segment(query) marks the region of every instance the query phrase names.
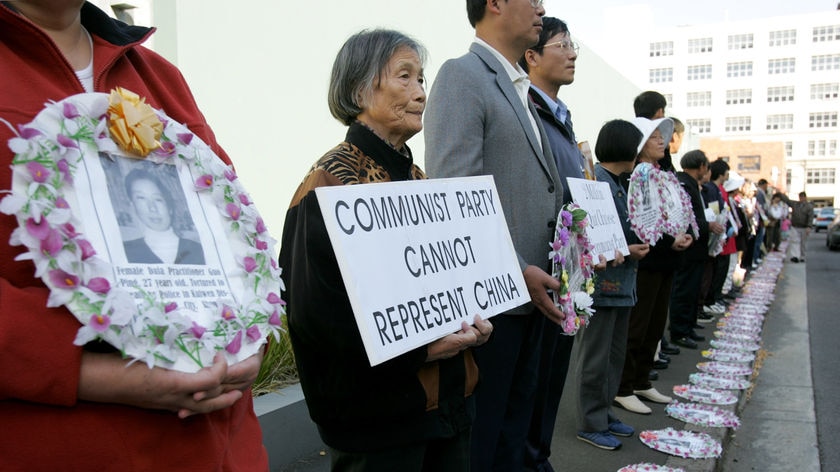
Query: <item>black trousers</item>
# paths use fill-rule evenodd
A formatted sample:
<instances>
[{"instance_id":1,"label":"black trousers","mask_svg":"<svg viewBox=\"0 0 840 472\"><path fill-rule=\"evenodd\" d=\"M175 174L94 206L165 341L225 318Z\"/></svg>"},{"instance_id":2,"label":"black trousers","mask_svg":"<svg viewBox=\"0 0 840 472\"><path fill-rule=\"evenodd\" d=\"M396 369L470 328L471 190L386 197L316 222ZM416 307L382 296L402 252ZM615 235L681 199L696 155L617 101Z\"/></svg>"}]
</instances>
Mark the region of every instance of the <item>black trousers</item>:
<instances>
[{"instance_id":1,"label":"black trousers","mask_svg":"<svg viewBox=\"0 0 840 472\"><path fill-rule=\"evenodd\" d=\"M697 320L697 302L700 290L704 268L703 261L686 261L675 273L671 297L669 318L670 322L669 328L672 340L678 338L688 336L693 330Z\"/></svg>"},{"instance_id":2,"label":"black trousers","mask_svg":"<svg viewBox=\"0 0 840 472\"><path fill-rule=\"evenodd\" d=\"M469 472L470 429L467 429L450 438L435 439L380 451L359 453L339 451L333 448L329 448L332 472L392 472L397 471L404 472Z\"/></svg>"}]
</instances>

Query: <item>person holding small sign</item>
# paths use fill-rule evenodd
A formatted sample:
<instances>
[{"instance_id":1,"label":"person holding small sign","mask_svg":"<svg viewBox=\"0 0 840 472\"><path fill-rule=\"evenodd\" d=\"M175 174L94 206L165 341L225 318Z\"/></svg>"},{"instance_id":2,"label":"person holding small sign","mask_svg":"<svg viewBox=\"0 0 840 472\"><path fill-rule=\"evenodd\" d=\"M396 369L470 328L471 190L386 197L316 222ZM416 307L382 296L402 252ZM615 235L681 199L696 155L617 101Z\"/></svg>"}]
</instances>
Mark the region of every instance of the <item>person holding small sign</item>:
<instances>
[{"instance_id":1,"label":"person holding small sign","mask_svg":"<svg viewBox=\"0 0 840 472\"><path fill-rule=\"evenodd\" d=\"M637 261L644 258L650 250L650 244L641 243L630 227L628 214L627 181L621 178L622 173L632 172L635 163L637 146L643 135L632 123L622 120L614 120L605 124L600 131L596 142L595 153L599 163L594 167L597 181L608 182L630 252L630 257L624 259L622 263L597 272L593 308L596 312L586 327L579 332L576 347L577 364L574 374L579 386L577 402L577 436L580 440L606 450L618 449L622 443L615 436L633 436L634 428L621 422L609 406L618 391L624 364L631 308L637 303L636 285Z\"/></svg>"},{"instance_id":2,"label":"person holding small sign","mask_svg":"<svg viewBox=\"0 0 840 472\"><path fill-rule=\"evenodd\" d=\"M322 187L424 179L426 174L416 165L406 141L421 130L426 101L423 68L426 52L422 45L398 31L374 30L354 34L342 46L334 62L328 96L329 108L334 117L349 127L344 141L318 159L300 184L287 211L279 259L287 288L289 331L302 386L310 414L329 449L332 471L468 471L470 435L475 409L472 394L479 376L470 348L485 343L494 327L476 314L473 327L462 321L461 330L372 367L366 352L315 189Z\"/></svg>"}]
</instances>

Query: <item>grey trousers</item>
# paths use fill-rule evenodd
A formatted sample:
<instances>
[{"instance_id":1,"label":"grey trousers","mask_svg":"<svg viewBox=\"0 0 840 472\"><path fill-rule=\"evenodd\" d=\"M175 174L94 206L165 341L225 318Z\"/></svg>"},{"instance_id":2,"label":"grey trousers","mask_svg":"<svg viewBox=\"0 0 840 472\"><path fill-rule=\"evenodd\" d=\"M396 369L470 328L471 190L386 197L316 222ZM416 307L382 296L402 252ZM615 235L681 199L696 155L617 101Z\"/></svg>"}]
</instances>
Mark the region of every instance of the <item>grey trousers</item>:
<instances>
[{"instance_id":1,"label":"grey trousers","mask_svg":"<svg viewBox=\"0 0 840 472\"><path fill-rule=\"evenodd\" d=\"M611 409L612 402L618 392L624 366L631 307L594 307L596 311L587 327L578 332L575 344L575 376L579 388L576 417L577 429L584 432L598 432L607 430L610 423L617 420Z\"/></svg>"}]
</instances>

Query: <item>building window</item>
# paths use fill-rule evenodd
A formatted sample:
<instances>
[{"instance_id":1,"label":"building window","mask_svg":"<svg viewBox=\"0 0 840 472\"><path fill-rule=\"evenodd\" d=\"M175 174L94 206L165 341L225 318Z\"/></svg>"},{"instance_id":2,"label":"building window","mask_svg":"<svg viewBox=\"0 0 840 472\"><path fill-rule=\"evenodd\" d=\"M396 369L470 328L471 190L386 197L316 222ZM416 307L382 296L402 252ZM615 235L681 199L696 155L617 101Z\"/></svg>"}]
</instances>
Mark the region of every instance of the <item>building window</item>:
<instances>
[{"instance_id":1,"label":"building window","mask_svg":"<svg viewBox=\"0 0 840 472\"><path fill-rule=\"evenodd\" d=\"M694 54L695 53L707 53L712 52L713 40L710 36L709 38L688 39L688 53Z\"/></svg>"},{"instance_id":2,"label":"building window","mask_svg":"<svg viewBox=\"0 0 840 472\"><path fill-rule=\"evenodd\" d=\"M794 100L794 86L781 86L779 87L768 87L767 92L767 102L786 102Z\"/></svg>"},{"instance_id":3,"label":"building window","mask_svg":"<svg viewBox=\"0 0 840 472\"><path fill-rule=\"evenodd\" d=\"M650 57L671 56L673 55L674 44L673 41L665 41L659 42L650 43Z\"/></svg>"},{"instance_id":4,"label":"building window","mask_svg":"<svg viewBox=\"0 0 840 472\"><path fill-rule=\"evenodd\" d=\"M810 86L811 100L836 100L840 91L840 83L823 83L819 84L813 84Z\"/></svg>"},{"instance_id":5,"label":"building window","mask_svg":"<svg viewBox=\"0 0 840 472\"><path fill-rule=\"evenodd\" d=\"M761 168L760 169L761 155L752 155L750 156L738 156L738 163L737 167L738 171L747 172L760 172Z\"/></svg>"},{"instance_id":6,"label":"building window","mask_svg":"<svg viewBox=\"0 0 840 472\"><path fill-rule=\"evenodd\" d=\"M706 118L704 119L687 119L686 123L689 129L693 132L699 134L706 134L710 133L711 127L711 119Z\"/></svg>"},{"instance_id":7,"label":"building window","mask_svg":"<svg viewBox=\"0 0 840 472\"><path fill-rule=\"evenodd\" d=\"M732 35L728 36L728 50L753 49L753 33L743 34Z\"/></svg>"},{"instance_id":8,"label":"building window","mask_svg":"<svg viewBox=\"0 0 840 472\"><path fill-rule=\"evenodd\" d=\"M792 181L792 170L790 169L786 169L786 178L785 176L786 183L786 187L789 188L791 187Z\"/></svg>"},{"instance_id":9,"label":"building window","mask_svg":"<svg viewBox=\"0 0 840 472\"><path fill-rule=\"evenodd\" d=\"M650 83L673 82L673 68L658 68L656 69L649 69L649 79Z\"/></svg>"},{"instance_id":10,"label":"building window","mask_svg":"<svg viewBox=\"0 0 840 472\"><path fill-rule=\"evenodd\" d=\"M694 107L711 106L711 91L705 91L703 92L689 92L687 95L687 107Z\"/></svg>"},{"instance_id":11,"label":"building window","mask_svg":"<svg viewBox=\"0 0 840 472\"><path fill-rule=\"evenodd\" d=\"M743 62L727 63L727 78L740 77L748 77L753 75L753 63L750 61Z\"/></svg>"},{"instance_id":12,"label":"building window","mask_svg":"<svg viewBox=\"0 0 840 472\"><path fill-rule=\"evenodd\" d=\"M703 80L712 78L712 65L710 64L702 65L688 66L687 73L687 80Z\"/></svg>"},{"instance_id":13,"label":"building window","mask_svg":"<svg viewBox=\"0 0 840 472\"><path fill-rule=\"evenodd\" d=\"M751 131L751 116L738 116L736 117L727 117L725 123L725 132L738 132Z\"/></svg>"},{"instance_id":14,"label":"building window","mask_svg":"<svg viewBox=\"0 0 840 472\"><path fill-rule=\"evenodd\" d=\"M793 144L791 141L788 141L784 142L785 157L787 158L791 158L792 156Z\"/></svg>"},{"instance_id":15,"label":"building window","mask_svg":"<svg viewBox=\"0 0 840 472\"><path fill-rule=\"evenodd\" d=\"M840 54L833 54L831 55L824 55L812 56L811 65L811 70L813 71L836 70L840 69Z\"/></svg>"},{"instance_id":16,"label":"building window","mask_svg":"<svg viewBox=\"0 0 840 472\"><path fill-rule=\"evenodd\" d=\"M834 184L836 171L832 168L817 168L813 169L806 169L806 184Z\"/></svg>"},{"instance_id":17,"label":"building window","mask_svg":"<svg viewBox=\"0 0 840 472\"><path fill-rule=\"evenodd\" d=\"M786 30L772 31L769 34L769 47L775 47L791 45L796 45L796 31L797 30L793 29Z\"/></svg>"},{"instance_id":18,"label":"building window","mask_svg":"<svg viewBox=\"0 0 840 472\"><path fill-rule=\"evenodd\" d=\"M666 101L666 106L667 108L671 108L673 103L673 95L671 94L664 93L663 95Z\"/></svg>"},{"instance_id":19,"label":"building window","mask_svg":"<svg viewBox=\"0 0 840 472\"><path fill-rule=\"evenodd\" d=\"M732 90L726 90L726 105L745 104L750 104L752 101L752 89L736 89Z\"/></svg>"},{"instance_id":20,"label":"building window","mask_svg":"<svg viewBox=\"0 0 840 472\"><path fill-rule=\"evenodd\" d=\"M793 129L793 114L777 114L775 115L768 115L766 123L766 130Z\"/></svg>"},{"instance_id":21,"label":"building window","mask_svg":"<svg viewBox=\"0 0 840 472\"><path fill-rule=\"evenodd\" d=\"M836 112L819 112L815 113L809 113L809 128L832 128L837 127L838 113Z\"/></svg>"},{"instance_id":22,"label":"building window","mask_svg":"<svg viewBox=\"0 0 840 472\"><path fill-rule=\"evenodd\" d=\"M837 149L837 140L808 140L808 157L816 157L835 156Z\"/></svg>"},{"instance_id":23,"label":"building window","mask_svg":"<svg viewBox=\"0 0 840 472\"><path fill-rule=\"evenodd\" d=\"M824 26L814 27L812 31L812 42L823 42L840 40L840 25L830 25L828 26Z\"/></svg>"},{"instance_id":24,"label":"building window","mask_svg":"<svg viewBox=\"0 0 840 472\"><path fill-rule=\"evenodd\" d=\"M795 58L782 58L780 59L770 59L768 62L768 74L776 74L795 73Z\"/></svg>"}]
</instances>

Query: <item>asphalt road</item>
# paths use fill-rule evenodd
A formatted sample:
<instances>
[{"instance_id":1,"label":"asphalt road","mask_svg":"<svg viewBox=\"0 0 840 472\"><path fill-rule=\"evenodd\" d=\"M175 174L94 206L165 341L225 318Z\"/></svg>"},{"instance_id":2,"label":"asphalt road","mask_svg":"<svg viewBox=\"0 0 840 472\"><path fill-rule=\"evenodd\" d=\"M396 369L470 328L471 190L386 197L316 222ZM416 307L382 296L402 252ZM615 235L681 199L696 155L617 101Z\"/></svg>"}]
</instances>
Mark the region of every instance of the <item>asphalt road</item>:
<instances>
[{"instance_id":1,"label":"asphalt road","mask_svg":"<svg viewBox=\"0 0 840 472\"><path fill-rule=\"evenodd\" d=\"M810 235L808 245L806 262L807 270L807 305L810 324L809 329L811 344L811 360L821 471L840 471L840 379L838 362L840 362L840 251L829 251L825 244L825 232Z\"/></svg>"}]
</instances>

